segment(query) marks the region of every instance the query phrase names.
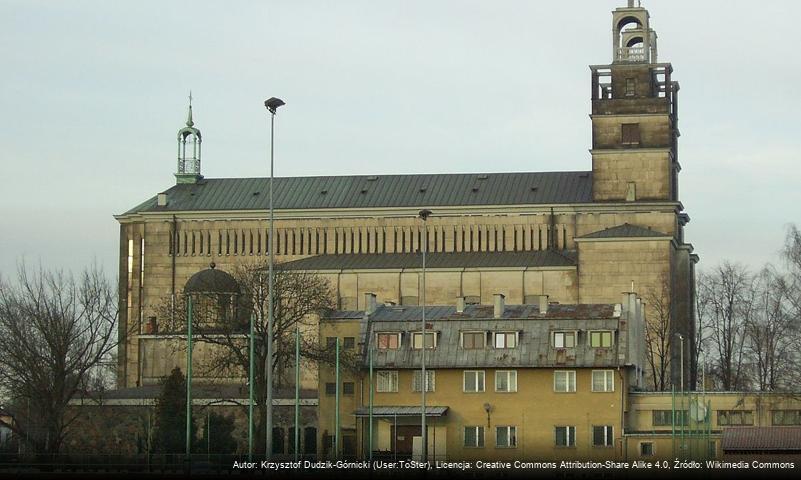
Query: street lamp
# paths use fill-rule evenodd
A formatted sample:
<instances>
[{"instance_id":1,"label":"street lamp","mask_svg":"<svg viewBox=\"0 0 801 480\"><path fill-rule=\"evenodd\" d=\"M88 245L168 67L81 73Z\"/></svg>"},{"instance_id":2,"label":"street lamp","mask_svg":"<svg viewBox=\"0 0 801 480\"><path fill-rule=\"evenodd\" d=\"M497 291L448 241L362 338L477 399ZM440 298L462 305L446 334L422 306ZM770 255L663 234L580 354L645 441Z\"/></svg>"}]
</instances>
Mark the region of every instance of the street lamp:
<instances>
[{"instance_id":1,"label":"street lamp","mask_svg":"<svg viewBox=\"0 0 801 480\"><path fill-rule=\"evenodd\" d=\"M284 101L275 97L271 97L263 103L271 114L270 133L270 168L269 191L269 232L268 239L269 243L268 256L268 311L267 334L267 346L265 372L267 386L266 399L266 459L270 460L272 452L273 406L273 385L272 364L274 309L273 301L274 285L274 217L273 194L274 166L274 122L277 108L286 105Z\"/></svg>"},{"instance_id":2,"label":"street lamp","mask_svg":"<svg viewBox=\"0 0 801 480\"><path fill-rule=\"evenodd\" d=\"M426 300L425 294L426 290L426 256L428 239L427 224L427 219L433 213L427 209L419 210L418 216L423 220L424 232L422 250L422 261L421 302L422 306L421 325L421 343L421 382L422 386L421 401L422 405L421 422L422 446L421 445L422 461L427 461L427 438L426 415L426 396L427 384L425 360L426 350L426 322L425 318Z\"/></svg>"}]
</instances>

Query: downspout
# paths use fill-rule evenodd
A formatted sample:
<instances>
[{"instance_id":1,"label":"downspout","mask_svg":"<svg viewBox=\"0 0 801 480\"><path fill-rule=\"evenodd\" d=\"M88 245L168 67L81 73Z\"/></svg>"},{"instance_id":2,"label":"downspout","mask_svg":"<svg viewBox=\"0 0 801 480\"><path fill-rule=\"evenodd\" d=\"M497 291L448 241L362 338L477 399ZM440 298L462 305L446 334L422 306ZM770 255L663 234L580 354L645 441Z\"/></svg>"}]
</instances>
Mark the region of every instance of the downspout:
<instances>
[{"instance_id":1,"label":"downspout","mask_svg":"<svg viewBox=\"0 0 801 480\"><path fill-rule=\"evenodd\" d=\"M172 246L173 244L171 263L171 315L172 324L174 324L176 292L176 259L178 248L177 220L174 214L172 217Z\"/></svg>"}]
</instances>

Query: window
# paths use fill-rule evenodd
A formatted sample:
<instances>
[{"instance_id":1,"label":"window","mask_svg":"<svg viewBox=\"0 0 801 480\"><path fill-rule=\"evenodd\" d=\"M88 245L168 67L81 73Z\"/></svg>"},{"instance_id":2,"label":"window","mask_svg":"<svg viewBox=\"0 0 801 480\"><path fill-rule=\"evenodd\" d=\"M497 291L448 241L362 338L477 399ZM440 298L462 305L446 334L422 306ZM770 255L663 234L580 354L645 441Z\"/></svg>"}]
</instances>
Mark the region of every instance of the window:
<instances>
[{"instance_id":1,"label":"window","mask_svg":"<svg viewBox=\"0 0 801 480\"><path fill-rule=\"evenodd\" d=\"M337 341L337 337L326 337L326 347L329 349L335 349L336 347Z\"/></svg>"},{"instance_id":2,"label":"window","mask_svg":"<svg viewBox=\"0 0 801 480\"><path fill-rule=\"evenodd\" d=\"M594 348L606 348L612 346L612 338L613 336L611 331L594 331L590 333L590 346Z\"/></svg>"},{"instance_id":3,"label":"window","mask_svg":"<svg viewBox=\"0 0 801 480\"><path fill-rule=\"evenodd\" d=\"M641 442L640 445L640 456L653 456L654 454L654 447L652 442Z\"/></svg>"},{"instance_id":4,"label":"window","mask_svg":"<svg viewBox=\"0 0 801 480\"><path fill-rule=\"evenodd\" d=\"M327 382L325 385L325 391L326 395L335 395L336 393L336 383L332 382Z\"/></svg>"},{"instance_id":5,"label":"window","mask_svg":"<svg viewBox=\"0 0 801 480\"><path fill-rule=\"evenodd\" d=\"M593 446L598 447L613 447L613 426L593 426Z\"/></svg>"},{"instance_id":6,"label":"window","mask_svg":"<svg viewBox=\"0 0 801 480\"><path fill-rule=\"evenodd\" d=\"M592 392L614 392L614 370L592 370Z\"/></svg>"},{"instance_id":7,"label":"window","mask_svg":"<svg viewBox=\"0 0 801 480\"><path fill-rule=\"evenodd\" d=\"M513 371L495 371L495 392L517 392L517 380L516 371L512 370Z\"/></svg>"},{"instance_id":8,"label":"window","mask_svg":"<svg viewBox=\"0 0 801 480\"><path fill-rule=\"evenodd\" d=\"M672 426L673 424L672 410L652 410L653 420L653 426ZM683 425L688 425L689 416L687 410L682 411L677 409L676 414L676 425L681 425L683 420Z\"/></svg>"},{"instance_id":9,"label":"window","mask_svg":"<svg viewBox=\"0 0 801 480\"><path fill-rule=\"evenodd\" d=\"M553 344L552 342L554 348L571 348L575 347L576 343L576 332L554 332L553 335Z\"/></svg>"},{"instance_id":10,"label":"window","mask_svg":"<svg viewBox=\"0 0 801 480\"><path fill-rule=\"evenodd\" d=\"M400 333L377 333L377 345L378 349L398 349L400 344Z\"/></svg>"},{"instance_id":11,"label":"window","mask_svg":"<svg viewBox=\"0 0 801 480\"><path fill-rule=\"evenodd\" d=\"M517 332L495 332L494 335L494 347L499 349L510 348L515 348L517 344Z\"/></svg>"},{"instance_id":12,"label":"window","mask_svg":"<svg viewBox=\"0 0 801 480\"><path fill-rule=\"evenodd\" d=\"M422 386L422 370L415 370L413 374L412 391L417 392L421 392ZM435 370L426 370L426 392L433 392L435 389Z\"/></svg>"},{"instance_id":13,"label":"window","mask_svg":"<svg viewBox=\"0 0 801 480\"><path fill-rule=\"evenodd\" d=\"M464 447L484 447L484 427L480 426L464 426Z\"/></svg>"},{"instance_id":14,"label":"window","mask_svg":"<svg viewBox=\"0 0 801 480\"><path fill-rule=\"evenodd\" d=\"M772 425L801 425L801 410L774 410L771 412L772 416Z\"/></svg>"},{"instance_id":15,"label":"window","mask_svg":"<svg viewBox=\"0 0 801 480\"><path fill-rule=\"evenodd\" d=\"M638 145L640 142L640 131L639 124L636 123L632 124L621 124L621 143L624 145Z\"/></svg>"},{"instance_id":16,"label":"window","mask_svg":"<svg viewBox=\"0 0 801 480\"><path fill-rule=\"evenodd\" d=\"M717 421L719 426L748 425L754 425L753 412L751 411L741 411L719 410L717 413Z\"/></svg>"},{"instance_id":17,"label":"window","mask_svg":"<svg viewBox=\"0 0 801 480\"><path fill-rule=\"evenodd\" d=\"M344 382L342 388L343 386L343 394L346 395L354 395L355 387L354 382Z\"/></svg>"},{"instance_id":18,"label":"window","mask_svg":"<svg viewBox=\"0 0 801 480\"><path fill-rule=\"evenodd\" d=\"M483 392L485 389L485 371L464 371L463 376L463 392Z\"/></svg>"},{"instance_id":19,"label":"window","mask_svg":"<svg viewBox=\"0 0 801 480\"><path fill-rule=\"evenodd\" d=\"M496 447L505 447L507 448L516 447L516 426L497 426L496 429Z\"/></svg>"},{"instance_id":20,"label":"window","mask_svg":"<svg viewBox=\"0 0 801 480\"><path fill-rule=\"evenodd\" d=\"M576 371L554 371L554 392L576 392Z\"/></svg>"},{"instance_id":21,"label":"window","mask_svg":"<svg viewBox=\"0 0 801 480\"><path fill-rule=\"evenodd\" d=\"M625 91L625 96L634 96L636 93L636 78L628 77L630 78L626 78Z\"/></svg>"},{"instance_id":22,"label":"window","mask_svg":"<svg viewBox=\"0 0 801 480\"><path fill-rule=\"evenodd\" d=\"M382 393L393 392L398 392L398 371L378 371L376 375L376 392Z\"/></svg>"},{"instance_id":23,"label":"window","mask_svg":"<svg viewBox=\"0 0 801 480\"><path fill-rule=\"evenodd\" d=\"M343 340L343 348L348 349L353 349L355 346L355 338L353 337L344 337Z\"/></svg>"},{"instance_id":24,"label":"window","mask_svg":"<svg viewBox=\"0 0 801 480\"><path fill-rule=\"evenodd\" d=\"M575 426L556 426L555 429L555 445L558 447L575 447Z\"/></svg>"},{"instance_id":25,"label":"window","mask_svg":"<svg viewBox=\"0 0 801 480\"><path fill-rule=\"evenodd\" d=\"M462 347L465 349L484 349L486 341L486 332L462 332Z\"/></svg>"},{"instance_id":26,"label":"window","mask_svg":"<svg viewBox=\"0 0 801 480\"><path fill-rule=\"evenodd\" d=\"M426 349L432 349L436 347L436 342L437 336L436 332L430 332L426 331L425 334L426 341L425 346ZM412 349L422 349L423 332L415 332L412 336Z\"/></svg>"}]
</instances>

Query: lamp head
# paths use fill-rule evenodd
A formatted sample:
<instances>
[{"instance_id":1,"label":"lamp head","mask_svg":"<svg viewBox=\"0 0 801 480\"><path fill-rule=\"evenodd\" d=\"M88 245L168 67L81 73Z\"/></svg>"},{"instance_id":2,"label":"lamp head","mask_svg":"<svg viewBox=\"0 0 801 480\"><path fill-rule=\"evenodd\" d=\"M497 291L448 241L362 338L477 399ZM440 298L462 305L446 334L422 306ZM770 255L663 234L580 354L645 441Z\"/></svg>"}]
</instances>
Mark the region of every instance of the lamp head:
<instances>
[{"instance_id":1,"label":"lamp head","mask_svg":"<svg viewBox=\"0 0 801 480\"><path fill-rule=\"evenodd\" d=\"M419 211L418 216L424 221L426 221L428 217L432 214L431 210L425 209Z\"/></svg>"},{"instance_id":2,"label":"lamp head","mask_svg":"<svg viewBox=\"0 0 801 480\"><path fill-rule=\"evenodd\" d=\"M265 107L271 112L269 113L275 114L277 109L282 106L286 104L284 101L276 97L272 97L264 102Z\"/></svg>"},{"instance_id":3,"label":"lamp head","mask_svg":"<svg viewBox=\"0 0 801 480\"><path fill-rule=\"evenodd\" d=\"M491 409L491 404L489 403L484 403L483 407L486 412L489 413Z\"/></svg>"}]
</instances>

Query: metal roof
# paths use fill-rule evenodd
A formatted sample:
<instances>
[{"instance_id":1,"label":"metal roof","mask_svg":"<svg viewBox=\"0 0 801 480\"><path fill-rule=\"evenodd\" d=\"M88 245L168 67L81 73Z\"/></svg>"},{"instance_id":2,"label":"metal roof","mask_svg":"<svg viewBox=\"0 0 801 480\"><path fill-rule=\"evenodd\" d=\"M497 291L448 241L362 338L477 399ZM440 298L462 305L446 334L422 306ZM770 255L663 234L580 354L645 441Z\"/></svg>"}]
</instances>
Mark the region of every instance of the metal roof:
<instances>
[{"instance_id":1,"label":"metal roof","mask_svg":"<svg viewBox=\"0 0 801 480\"><path fill-rule=\"evenodd\" d=\"M467 305L463 313L457 313L454 306L426 306L427 327L438 334L437 347L427 352L427 365L431 368L574 367L615 367L621 364L618 354L624 354L626 340L618 337L611 348L591 348L588 344L588 332L595 330L617 331L632 319L622 319L617 305L611 304L599 304L561 305L550 305L546 314L540 314L537 305L506 305L502 318L493 318L493 305ZM373 360L375 368L420 368L421 350L411 348L411 332L420 332L421 306L382 306L361 321L359 343L364 346L364 352L369 350L378 332L401 333L400 347L396 349L374 349ZM551 335L553 331L578 332L576 347L563 349L551 348ZM514 348L493 349L491 332L518 332L518 345ZM460 345L461 332L485 332L486 348L466 349ZM349 312L348 318L355 318L354 312ZM368 358L364 355L365 367Z\"/></svg>"},{"instance_id":2,"label":"metal roof","mask_svg":"<svg viewBox=\"0 0 801 480\"><path fill-rule=\"evenodd\" d=\"M426 254L426 268L497 267L571 267L576 265L575 253L570 251L547 251L515 252L432 252ZM423 255L414 253L385 253L383 254L354 254L320 255L283 263L282 268L301 270L342 270L365 269L400 269L421 268Z\"/></svg>"},{"instance_id":3,"label":"metal roof","mask_svg":"<svg viewBox=\"0 0 801 480\"><path fill-rule=\"evenodd\" d=\"M670 237L670 235L647 228L627 223L624 224L602 230L578 237L576 238L583 239L618 238L637 237Z\"/></svg>"},{"instance_id":4,"label":"metal roof","mask_svg":"<svg viewBox=\"0 0 801 480\"><path fill-rule=\"evenodd\" d=\"M274 179L274 206L278 209L310 209L488 205L565 204L592 202L591 186L592 182L591 172L585 171L567 172L530 172L471 174L364 175L356 176L281 177ZM269 178L220 178L216 179L202 179L194 184L177 184L167 190L167 205L158 207L156 195L125 213L168 211L229 210L267 210Z\"/></svg>"},{"instance_id":5,"label":"metal roof","mask_svg":"<svg viewBox=\"0 0 801 480\"><path fill-rule=\"evenodd\" d=\"M374 406L371 414L375 417L413 416L421 416L422 410L421 406ZM448 410L449 406L426 406L426 417L435 417L444 416ZM360 407L353 413L358 417L365 417L369 416L369 409L366 407Z\"/></svg>"},{"instance_id":6,"label":"metal roof","mask_svg":"<svg viewBox=\"0 0 801 480\"><path fill-rule=\"evenodd\" d=\"M772 426L770 427L731 427L724 429L721 444L723 451L788 451L801 452L801 426Z\"/></svg>"},{"instance_id":7,"label":"metal roof","mask_svg":"<svg viewBox=\"0 0 801 480\"><path fill-rule=\"evenodd\" d=\"M240 385L231 384L223 385L192 384L192 396L196 399L248 399L248 389L244 384ZM154 399L159 398L163 390L162 385L147 385L136 387L124 388L99 392L90 392L85 395L88 397L108 400L127 399ZM275 399L294 398L294 388L275 389ZM302 389L300 393L301 399L318 398L317 390Z\"/></svg>"}]
</instances>

